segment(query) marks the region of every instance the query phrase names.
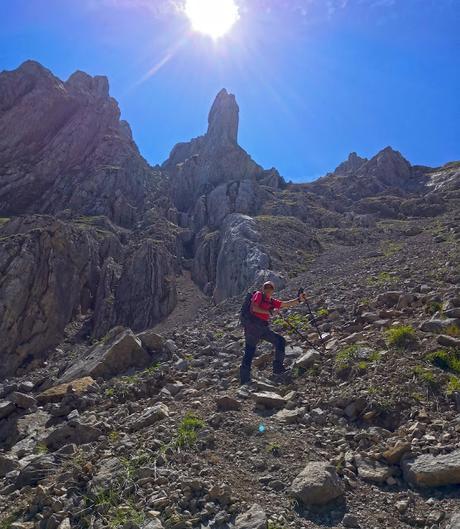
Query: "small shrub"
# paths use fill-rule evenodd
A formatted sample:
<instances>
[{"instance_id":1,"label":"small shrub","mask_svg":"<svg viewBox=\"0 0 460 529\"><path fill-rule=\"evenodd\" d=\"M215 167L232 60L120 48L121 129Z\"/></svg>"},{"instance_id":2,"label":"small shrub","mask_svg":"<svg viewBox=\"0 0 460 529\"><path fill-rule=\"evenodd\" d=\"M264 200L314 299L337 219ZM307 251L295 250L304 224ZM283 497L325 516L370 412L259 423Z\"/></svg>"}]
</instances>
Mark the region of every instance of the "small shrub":
<instances>
[{"instance_id":1,"label":"small shrub","mask_svg":"<svg viewBox=\"0 0 460 529\"><path fill-rule=\"evenodd\" d=\"M115 393L114 388L106 388L104 394L105 392L105 396L111 398L109 397L113 397Z\"/></svg>"},{"instance_id":2,"label":"small shrub","mask_svg":"<svg viewBox=\"0 0 460 529\"><path fill-rule=\"evenodd\" d=\"M329 312L328 309L324 308L320 308L316 313L318 317L328 316Z\"/></svg>"},{"instance_id":3,"label":"small shrub","mask_svg":"<svg viewBox=\"0 0 460 529\"><path fill-rule=\"evenodd\" d=\"M180 424L178 429L178 433L176 441L176 446L182 448L188 447L192 447L196 443L197 439L197 431L205 426L205 422L201 418L197 417L192 414L187 414L182 420Z\"/></svg>"},{"instance_id":4,"label":"small shrub","mask_svg":"<svg viewBox=\"0 0 460 529\"><path fill-rule=\"evenodd\" d=\"M416 345L417 341L414 329L409 326L396 326L398 327L391 328L386 331L386 335L387 341L389 346L392 346L402 350L410 349Z\"/></svg>"},{"instance_id":5,"label":"small shrub","mask_svg":"<svg viewBox=\"0 0 460 529\"><path fill-rule=\"evenodd\" d=\"M41 442L39 442L35 447L35 448L34 452L38 454L45 454L49 452L47 445Z\"/></svg>"},{"instance_id":6,"label":"small shrub","mask_svg":"<svg viewBox=\"0 0 460 529\"><path fill-rule=\"evenodd\" d=\"M460 336L460 328L456 325L451 325L447 327L445 333L450 336L455 337L456 337Z\"/></svg>"},{"instance_id":7,"label":"small shrub","mask_svg":"<svg viewBox=\"0 0 460 529\"><path fill-rule=\"evenodd\" d=\"M351 345L341 350L336 356L335 363L336 369L341 370L347 369L347 368L351 367L353 363L356 359L358 354L359 348L357 345Z\"/></svg>"},{"instance_id":8,"label":"small shrub","mask_svg":"<svg viewBox=\"0 0 460 529\"><path fill-rule=\"evenodd\" d=\"M368 362L364 361L360 361L357 365L358 367L361 371L365 371L366 370L368 366Z\"/></svg>"},{"instance_id":9,"label":"small shrub","mask_svg":"<svg viewBox=\"0 0 460 529\"><path fill-rule=\"evenodd\" d=\"M108 437L110 442L115 443L120 439L120 432L114 430L114 431L109 432Z\"/></svg>"},{"instance_id":10,"label":"small shrub","mask_svg":"<svg viewBox=\"0 0 460 529\"><path fill-rule=\"evenodd\" d=\"M279 444L275 443L272 443L267 446L267 452L268 452L275 456L279 456L281 453L281 448Z\"/></svg>"},{"instance_id":11,"label":"small shrub","mask_svg":"<svg viewBox=\"0 0 460 529\"><path fill-rule=\"evenodd\" d=\"M460 392L460 378L454 375L451 375L449 379L448 384L446 390L447 395L452 395L453 393Z\"/></svg>"},{"instance_id":12,"label":"small shrub","mask_svg":"<svg viewBox=\"0 0 460 529\"><path fill-rule=\"evenodd\" d=\"M425 368L422 366L417 366L412 370L417 379L429 386L433 388L437 386L437 382L434 372L429 369Z\"/></svg>"},{"instance_id":13,"label":"small shrub","mask_svg":"<svg viewBox=\"0 0 460 529\"><path fill-rule=\"evenodd\" d=\"M433 301L431 301L425 308L426 313L430 314L428 315L433 315L437 312L443 311L442 310L442 308L443 306L441 302Z\"/></svg>"},{"instance_id":14,"label":"small shrub","mask_svg":"<svg viewBox=\"0 0 460 529\"><path fill-rule=\"evenodd\" d=\"M429 354L425 357L427 361L440 368L444 370L450 370L456 373L460 373L460 358L458 352L442 350L439 350Z\"/></svg>"}]
</instances>

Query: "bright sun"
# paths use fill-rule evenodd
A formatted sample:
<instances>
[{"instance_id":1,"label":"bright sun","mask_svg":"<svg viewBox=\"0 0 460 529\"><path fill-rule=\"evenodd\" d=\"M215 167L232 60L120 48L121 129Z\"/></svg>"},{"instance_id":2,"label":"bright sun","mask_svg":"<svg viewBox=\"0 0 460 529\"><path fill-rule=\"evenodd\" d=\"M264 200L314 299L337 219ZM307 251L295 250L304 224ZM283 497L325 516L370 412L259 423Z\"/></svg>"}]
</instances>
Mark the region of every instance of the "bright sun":
<instances>
[{"instance_id":1,"label":"bright sun","mask_svg":"<svg viewBox=\"0 0 460 529\"><path fill-rule=\"evenodd\" d=\"M215 39L221 37L229 31L234 24L239 18L239 12L234 0L186 0L185 5L185 12L191 23L193 30L207 35Z\"/></svg>"}]
</instances>

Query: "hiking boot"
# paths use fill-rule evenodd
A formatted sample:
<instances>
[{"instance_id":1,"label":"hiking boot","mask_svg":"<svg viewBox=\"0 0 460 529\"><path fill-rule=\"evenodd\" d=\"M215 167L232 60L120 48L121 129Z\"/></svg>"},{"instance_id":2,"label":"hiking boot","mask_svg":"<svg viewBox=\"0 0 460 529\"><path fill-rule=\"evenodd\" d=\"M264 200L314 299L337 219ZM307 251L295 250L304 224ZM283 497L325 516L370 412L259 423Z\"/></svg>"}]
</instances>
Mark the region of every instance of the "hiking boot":
<instances>
[{"instance_id":1,"label":"hiking boot","mask_svg":"<svg viewBox=\"0 0 460 529\"><path fill-rule=\"evenodd\" d=\"M273 372L272 380L275 382L283 383L287 383L292 381L292 373L291 369L287 368L283 367L282 369L277 369L277 370Z\"/></svg>"}]
</instances>

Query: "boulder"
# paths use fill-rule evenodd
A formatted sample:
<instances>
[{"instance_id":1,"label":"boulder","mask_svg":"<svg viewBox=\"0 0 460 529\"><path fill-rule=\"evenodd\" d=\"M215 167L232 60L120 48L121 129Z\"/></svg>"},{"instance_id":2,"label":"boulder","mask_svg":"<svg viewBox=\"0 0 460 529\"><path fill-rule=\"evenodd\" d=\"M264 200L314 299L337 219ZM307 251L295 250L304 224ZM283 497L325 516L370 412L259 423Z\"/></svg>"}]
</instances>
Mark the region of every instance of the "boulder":
<instances>
[{"instance_id":1,"label":"boulder","mask_svg":"<svg viewBox=\"0 0 460 529\"><path fill-rule=\"evenodd\" d=\"M61 401L69 391L78 396L82 395L91 388L98 386L92 377L88 376L86 377L80 378L68 383L61 384L50 388L37 395L37 401L42 404L57 402Z\"/></svg>"},{"instance_id":2,"label":"boulder","mask_svg":"<svg viewBox=\"0 0 460 529\"><path fill-rule=\"evenodd\" d=\"M145 409L140 416L131 416L131 418L128 418L127 423L130 431L137 431L153 424L169 416L169 410L167 406L163 403L159 403L154 406Z\"/></svg>"},{"instance_id":3,"label":"boulder","mask_svg":"<svg viewBox=\"0 0 460 529\"><path fill-rule=\"evenodd\" d=\"M156 333L152 330L148 330L143 332L136 335L139 340L141 341L142 345L148 352L153 353L159 353L163 352L165 345L165 339L160 335Z\"/></svg>"},{"instance_id":4,"label":"boulder","mask_svg":"<svg viewBox=\"0 0 460 529\"><path fill-rule=\"evenodd\" d=\"M13 413L16 409L16 407L13 402L7 401L0 401L0 420L6 418Z\"/></svg>"},{"instance_id":5,"label":"boulder","mask_svg":"<svg viewBox=\"0 0 460 529\"><path fill-rule=\"evenodd\" d=\"M310 349L304 354L299 358L294 361L293 367L298 367L303 369L307 369L313 366L320 358L320 354L316 351L314 349Z\"/></svg>"},{"instance_id":6,"label":"boulder","mask_svg":"<svg viewBox=\"0 0 460 529\"><path fill-rule=\"evenodd\" d=\"M56 450L65 445L73 443L73 444L78 445L90 443L96 441L103 433L99 428L86 424L74 419L63 425L58 427L47 436L42 442L52 451Z\"/></svg>"},{"instance_id":7,"label":"boulder","mask_svg":"<svg viewBox=\"0 0 460 529\"><path fill-rule=\"evenodd\" d=\"M410 443L403 441L398 441L395 445L389 448L382 453L387 462L392 465L399 463L399 462L404 454L410 451L411 447Z\"/></svg>"},{"instance_id":8,"label":"boulder","mask_svg":"<svg viewBox=\"0 0 460 529\"><path fill-rule=\"evenodd\" d=\"M131 368L137 367L138 368L146 367L150 362L150 358L148 354L142 347L140 339L135 336L130 329L125 329L117 327L113 329L104 342L93 347L85 358L79 361L69 368L63 375L60 380L62 382L68 382L86 376L108 378L121 374Z\"/></svg>"},{"instance_id":9,"label":"boulder","mask_svg":"<svg viewBox=\"0 0 460 529\"><path fill-rule=\"evenodd\" d=\"M379 483L377 484L385 483L388 478L392 475L391 469L387 466L377 461L376 461L356 455L355 458L355 464L357 468L358 472L358 476L365 481L372 483Z\"/></svg>"},{"instance_id":10,"label":"boulder","mask_svg":"<svg viewBox=\"0 0 460 529\"><path fill-rule=\"evenodd\" d=\"M432 319L424 321L420 326L420 328L423 332L438 333L442 333L446 329L452 326L458 327L460 324L460 320L456 318L448 318L444 319Z\"/></svg>"},{"instance_id":11,"label":"boulder","mask_svg":"<svg viewBox=\"0 0 460 529\"><path fill-rule=\"evenodd\" d=\"M220 411L239 411L241 408L241 403L237 400L227 395L218 398L216 403L217 405L217 409Z\"/></svg>"},{"instance_id":12,"label":"boulder","mask_svg":"<svg viewBox=\"0 0 460 529\"><path fill-rule=\"evenodd\" d=\"M18 408L23 409L27 409L31 408L37 404L37 402L35 398L31 396L21 392L15 391L8 397Z\"/></svg>"},{"instance_id":13,"label":"boulder","mask_svg":"<svg viewBox=\"0 0 460 529\"><path fill-rule=\"evenodd\" d=\"M51 474L55 473L58 467L55 456L52 454L44 454L35 458L22 469L16 479L15 484L16 488L21 488L25 486L34 486Z\"/></svg>"},{"instance_id":14,"label":"boulder","mask_svg":"<svg viewBox=\"0 0 460 529\"><path fill-rule=\"evenodd\" d=\"M388 291L382 293L377 296L377 300L376 301L377 305L383 305L387 307L391 307L396 306L400 298L403 294L403 292L399 291Z\"/></svg>"},{"instance_id":15,"label":"boulder","mask_svg":"<svg viewBox=\"0 0 460 529\"><path fill-rule=\"evenodd\" d=\"M4 476L13 470L17 470L20 466L17 460L14 459L8 456L1 454L0 455L0 478L6 477Z\"/></svg>"},{"instance_id":16,"label":"boulder","mask_svg":"<svg viewBox=\"0 0 460 529\"><path fill-rule=\"evenodd\" d=\"M335 467L326 462L310 462L294 480L291 485L289 491L290 495L301 502L305 505L324 505L337 498L341 497L344 493L344 486L336 472Z\"/></svg>"},{"instance_id":17,"label":"boulder","mask_svg":"<svg viewBox=\"0 0 460 529\"><path fill-rule=\"evenodd\" d=\"M235 529L267 529L267 519L266 514L262 507L257 504L253 504L251 508L246 512L242 514L238 515L235 521Z\"/></svg>"},{"instance_id":18,"label":"boulder","mask_svg":"<svg viewBox=\"0 0 460 529\"><path fill-rule=\"evenodd\" d=\"M460 338L452 336L446 335L439 335L437 339L438 343L443 346L450 347L460 347Z\"/></svg>"},{"instance_id":19,"label":"boulder","mask_svg":"<svg viewBox=\"0 0 460 529\"><path fill-rule=\"evenodd\" d=\"M428 454L421 455L414 459L408 459L402 462L402 467L405 480L411 484L418 487L431 487L460 484L460 449L447 454L436 456Z\"/></svg>"},{"instance_id":20,"label":"boulder","mask_svg":"<svg viewBox=\"0 0 460 529\"><path fill-rule=\"evenodd\" d=\"M286 400L281 396L275 392L267 391L258 392L251 394L257 405L259 405L269 409L274 408L282 408L286 405Z\"/></svg>"}]
</instances>

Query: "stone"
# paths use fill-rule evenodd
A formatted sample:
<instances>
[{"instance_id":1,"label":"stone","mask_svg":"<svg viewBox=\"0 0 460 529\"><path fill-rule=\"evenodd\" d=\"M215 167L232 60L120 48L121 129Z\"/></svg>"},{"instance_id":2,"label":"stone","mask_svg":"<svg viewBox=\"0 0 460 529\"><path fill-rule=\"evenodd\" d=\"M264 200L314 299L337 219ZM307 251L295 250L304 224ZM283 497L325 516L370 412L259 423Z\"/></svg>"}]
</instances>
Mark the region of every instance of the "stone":
<instances>
[{"instance_id":1,"label":"stone","mask_svg":"<svg viewBox=\"0 0 460 529\"><path fill-rule=\"evenodd\" d=\"M163 352L165 345L165 339L160 335L156 333L152 330L148 330L143 332L136 335L137 338L139 338L144 348L151 353L159 353Z\"/></svg>"},{"instance_id":2,"label":"stone","mask_svg":"<svg viewBox=\"0 0 460 529\"><path fill-rule=\"evenodd\" d=\"M0 454L0 478L1 478L5 477L8 473L14 470L17 470L20 466L17 460L14 459L6 455Z\"/></svg>"},{"instance_id":3,"label":"stone","mask_svg":"<svg viewBox=\"0 0 460 529\"><path fill-rule=\"evenodd\" d=\"M164 527L160 519L156 518L151 520L150 520L144 525L143 525L142 529L164 529Z\"/></svg>"},{"instance_id":4,"label":"stone","mask_svg":"<svg viewBox=\"0 0 460 529\"><path fill-rule=\"evenodd\" d=\"M282 408L286 405L286 401L283 397L276 393L268 391L263 391L261 392L256 392L252 394L253 399L255 400L256 404L268 408Z\"/></svg>"},{"instance_id":5,"label":"stone","mask_svg":"<svg viewBox=\"0 0 460 529\"><path fill-rule=\"evenodd\" d=\"M159 403L150 408L145 409L140 416L134 415L132 419L128 418L127 423L130 431L137 431L152 425L161 420L169 416L169 410L167 406L163 403Z\"/></svg>"},{"instance_id":6,"label":"stone","mask_svg":"<svg viewBox=\"0 0 460 529\"><path fill-rule=\"evenodd\" d=\"M414 459L410 459L404 460L402 464L403 474L406 481L415 486L420 487L435 487L439 486L460 484L460 449L450 452L451 453L435 456L428 454L421 455Z\"/></svg>"},{"instance_id":7,"label":"stone","mask_svg":"<svg viewBox=\"0 0 460 529\"><path fill-rule=\"evenodd\" d=\"M54 386L37 395L37 401L42 404L57 402L61 401L69 391L78 396L82 395L93 387L98 387L95 381L92 377L89 376L77 379L70 382Z\"/></svg>"},{"instance_id":8,"label":"stone","mask_svg":"<svg viewBox=\"0 0 460 529\"><path fill-rule=\"evenodd\" d=\"M343 496L344 492L344 486L336 472L335 467L326 462L310 462L294 480L291 485L289 491L290 495L301 502L305 505L324 505L337 498Z\"/></svg>"},{"instance_id":9,"label":"stone","mask_svg":"<svg viewBox=\"0 0 460 529\"><path fill-rule=\"evenodd\" d=\"M454 337L455 336L443 335L439 335L437 339L438 343L443 346L452 347L460 347L460 338Z\"/></svg>"},{"instance_id":10,"label":"stone","mask_svg":"<svg viewBox=\"0 0 460 529\"><path fill-rule=\"evenodd\" d=\"M53 451L67 444L73 443L73 444L78 445L90 443L96 441L103 433L99 428L83 423L75 419L70 422L58 427L49 434L43 441L43 442L49 449Z\"/></svg>"},{"instance_id":11,"label":"stone","mask_svg":"<svg viewBox=\"0 0 460 529\"><path fill-rule=\"evenodd\" d=\"M235 529L267 529L267 519L266 514L262 507L258 504L254 504L248 511L244 513L237 516L235 522Z\"/></svg>"},{"instance_id":12,"label":"stone","mask_svg":"<svg viewBox=\"0 0 460 529\"><path fill-rule=\"evenodd\" d=\"M401 295L403 295L403 292L399 291L388 291L380 294L377 297L376 303L379 305L383 305L387 307L391 307L395 306L398 302Z\"/></svg>"},{"instance_id":13,"label":"stone","mask_svg":"<svg viewBox=\"0 0 460 529\"><path fill-rule=\"evenodd\" d=\"M283 409L277 412L273 417L275 419L280 422L288 424L293 424L299 421L300 418L305 410L300 408L291 410Z\"/></svg>"},{"instance_id":14,"label":"stone","mask_svg":"<svg viewBox=\"0 0 460 529\"><path fill-rule=\"evenodd\" d=\"M359 521L358 521L357 517L351 514L347 513L348 514L345 514L342 520L342 522L343 526L348 528L355 529L359 529L360 527Z\"/></svg>"},{"instance_id":15,"label":"stone","mask_svg":"<svg viewBox=\"0 0 460 529\"><path fill-rule=\"evenodd\" d=\"M135 367L139 368L146 367L150 362L150 358L148 354L142 347L140 339L135 336L130 329L114 328L106 339L103 344L98 344L90 350L87 356L70 367L59 380L64 383L87 376L108 378L121 374L131 368Z\"/></svg>"},{"instance_id":16,"label":"stone","mask_svg":"<svg viewBox=\"0 0 460 529\"><path fill-rule=\"evenodd\" d=\"M226 395L218 398L216 403L217 405L217 409L220 411L239 411L241 408L241 403L237 400L236 399Z\"/></svg>"},{"instance_id":17,"label":"stone","mask_svg":"<svg viewBox=\"0 0 460 529\"><path fill-rule=\"evenodd\" d=\"M13 402L7 401L0 401L0 420L5 418L12 414L16 409L16 407Z\"/></svg>"},{"instance_id":18,"label":"stone","mask_svg":"<svg viewBox=\"0 0 460 529\"><path fill-rule=\"evenodd\" d=\"M355 455L355 464L357 468L358 472L358 476L362 479L367 482L374 483L385 483L387 479L391 476L392 472L389 467L379 462L364 458L359 455Z\"/></svg>"},{"instance_id":19,"label":"stone","mask_svg":"<svg viewBox=\"0 0 460 529\"><path fill-rule=\"evenodd\" d=\"M15 391L8 398L19 408L23 409L27 409L31 408L37 404L37 402L35 398L31 396L21 392Z\"/></svg>"},{"instance_id":20,"label":"stone","mask_svg":"<svg viewBox=\"0 0 460 529\"><path fill-rule=\"evenodd\" d=\"M58 467L54 454L43 454L32 459L20 472L15 481L15 485L18 489L28 485L34 486L51 474L55 472Z\"/></svg>"},{"instance_id":21,"label":"stone","mask_svg":"<svg viewBox=\"0 0 460 529\"><path fill-rule=\"evenodd\" d=\"M452 326L460 326L460 320L456 318L446 318L444 319L432 319L424 321L420 326L420 328L423 332L440 333L444 330Z\"/></svg>"},{"instance_id":22,"label":"stone","mask_svg":"<svg viewBox=\"0 0 460 529\"><path fill-rule=\"evenodd\" d=\"M446 529L460 529L460 511L453 512L446 526Z\"/></svg>"},{"instance_id":23,"label":"stone","mask_svg":"<svg viewBox=\"0 0 460 529\"><path fill-rule=\"evenodd\" d=\"M316 350L310 349L304 354L299 358L294 361L293 366L294 368L297 367L304 369L307 369L311 367L320 359L320 355Z\"/></svg>"},{"instance_id":24,"label":"stone","mask_svg":"<svg viewBox=\"0 0 460 529\"><path fill-rule=\"evenodd\" d=\"M410 443L403 441L397 441L395 445L388 449L383 452L383 456L390 465L398 464L404 454L410 451L411 447Z\"/></svg>"}]
</instances>

